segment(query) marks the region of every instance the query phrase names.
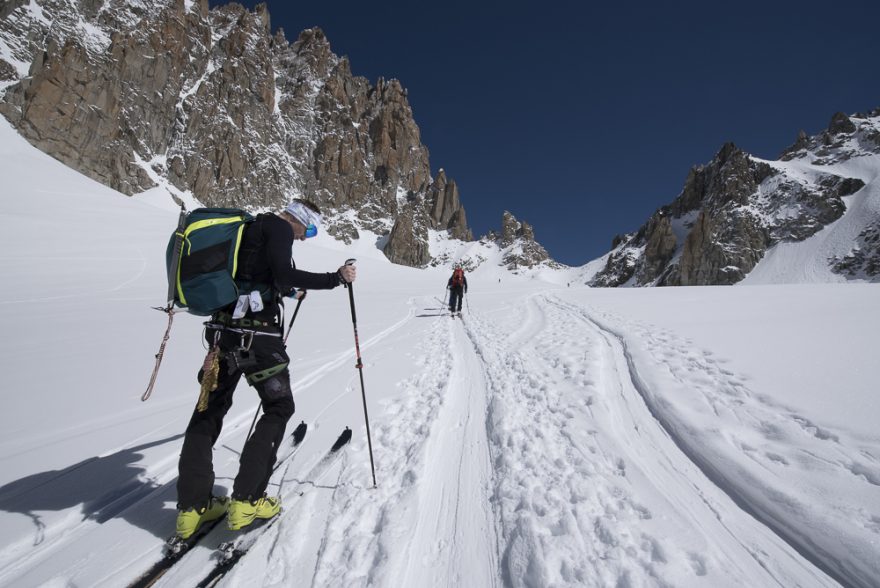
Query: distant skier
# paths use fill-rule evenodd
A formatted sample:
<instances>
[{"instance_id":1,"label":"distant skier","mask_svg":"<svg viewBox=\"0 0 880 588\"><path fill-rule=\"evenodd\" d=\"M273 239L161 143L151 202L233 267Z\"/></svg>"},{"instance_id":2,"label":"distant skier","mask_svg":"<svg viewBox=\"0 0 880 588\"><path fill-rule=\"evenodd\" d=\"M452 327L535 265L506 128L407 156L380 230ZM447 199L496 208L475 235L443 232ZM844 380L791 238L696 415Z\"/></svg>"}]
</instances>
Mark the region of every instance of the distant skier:
<instances>
[{"instance_id":1,"label":"distant skier","mask_svg":"<svg viewBox=\"0 0 880 588\"><path fill-rule=\"evenodd\" d=\"M345 265L330 273L313 273L296 269L291 256L292 243L316 235L322 217L319 210L312 202L296 199L280 214L260 214L245 230L238 255L237 280L245 280L253 286L261 284L267 287L241 297L236 305L213 315L206 329L205 337L211 350L199 375L199 382L209 381L207 398L197 406L188 425L179 461L177 534L182 540L192 536L203 523L228 514L228 528L237 530L260 518L271 518L281 510L280 497L266 497L265 493L287 422L295 411L288 368L289 361L282 335L279 301L282 297L299 295L297 289L330 289L356 280L355 266ZM239 470L233 484L231 498L212 496L215 479L212 462L213 445L217 441L225 415L232 405L233 392L243 374L262 400L263 414L241 452Z\"/></svg>"},{"instance_id":2,"label":"distant skier","mask_svg":"<svg viewBox=\"0 0 880 588\"><path fill-rule=\"evenodd\" d=\"M448 280L447 287L450 291L449 304L450 313L456 313L461 314L463 298L463 294L467 292L468 288L467 279L461 266L456 265L452 275Z\"/></svg>"}]
</instances>

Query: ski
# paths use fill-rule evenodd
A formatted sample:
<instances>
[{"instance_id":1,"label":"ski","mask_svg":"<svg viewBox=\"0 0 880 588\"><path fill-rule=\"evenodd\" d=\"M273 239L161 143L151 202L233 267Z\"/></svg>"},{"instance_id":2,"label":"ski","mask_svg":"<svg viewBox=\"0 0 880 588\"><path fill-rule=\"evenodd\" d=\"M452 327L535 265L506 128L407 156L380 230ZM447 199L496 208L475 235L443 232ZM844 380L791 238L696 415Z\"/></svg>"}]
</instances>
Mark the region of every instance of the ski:
<instances>
[{"instance_id":1,"label":"ski","mask_svg":"<svg viewBox=\"0 0 880 588\"><path fill-rule=\"evenodd\" d=\"M225 521L225 517L220 517L201 526L193 535L186 539L182 539L175 534L165 540L163 557L131 584L128 588L148 588L153 585L192 549L196 545L221 523ZM291 434L293 449L275 465L273 472L284 463L293 458L300 448L308 429L307 425L303 420Z\"/></svg>"},{"instance_id":2,"label":"ski","mask_svg":"<svg viewBox=\"0 0 880 588\"><path fill-rule=\"evenodd\" d=\"M280 514L268 519L257 521L243 530L234 540L221 543L217 548L217 562L212 570L197 584L197 588L209 588L215 586L240 560L268 529L272 528L281 517ZM309 472L306 476L315 480L319 479L338 461L339 451L348 444L352 436L351 431L347 426L327 453Z\"/></svg>"},{"instance_id":3,"label":"ski","mask_svg":"<svg viewBox=\"0 0 880 588\"><path fill-rule=\"evenodd\" d=\"M193 535L186 539L182 539L175 534L167 539L164 546L165 552L163 557L129 586L129 588L148 588L154 584L220 523L225 520L223 516L201 526Z\"/></svg>"},{"instance_id":4,"label":"ski","mask_svg":"<svg viewBox=\"0 0 880 588\"><path fill-rule=\"evenodd\" d=\"M272 471L273 475L282 464L286 463L294 457L299 450L301 444L304 439L307 432L307 425L303 420L296 428L292 434L292 441L293 449L286 455L282 459L278 460Z\"/></svg>"},{"instance_id":5,"label":"ski","mask_svg":"<svg viewBox=\"0 0 880 588\"><path fill-rule=\"evenodd\" d=\"M250 548L262 534L262 532L273 526L280 517L280 513L269 519L260 519L256 520L238 534L240 535L233 540L220 543L217 548L219 560L210 573L197 584L197 588L208 588L216 585Z\"/></svg>"}]
</instances>

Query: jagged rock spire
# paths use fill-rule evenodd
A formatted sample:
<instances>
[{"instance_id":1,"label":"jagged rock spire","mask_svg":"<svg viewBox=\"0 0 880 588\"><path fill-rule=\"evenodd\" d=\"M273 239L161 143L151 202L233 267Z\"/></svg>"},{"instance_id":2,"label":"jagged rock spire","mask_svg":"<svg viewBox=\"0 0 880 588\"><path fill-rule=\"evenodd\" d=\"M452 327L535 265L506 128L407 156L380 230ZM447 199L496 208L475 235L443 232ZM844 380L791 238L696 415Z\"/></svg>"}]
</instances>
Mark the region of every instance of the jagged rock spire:
<instances>
[{"instance_id":1,"label":"jagged rock spire","mask_svg":"<svg viewBox=\"0 0 880 588\"><path fill-rule=\"evenodd\" d=\"M869 115L847 116L837 112L826 130L813 138L800 133L797 142L783 153L782 160L802 158L816 166L815 174L808 179L789 175L784 168L754 158L731 143L725 143L710 163L690 170L681 193L672 203L658 209L638 231L615 238L604 269L596 274L592 282L595 286L733 284L743 279L758 263L770 247L778 243L802 241L841 217L847 211L843 198L860 190L865 184L861 179L844 177L821 166L880 151L880 119ZM845 258L826 260L837 272L864 275L880 268L880 231L868 226L859 236L851 254Z\"/></svg>"},{"instance_id":2,"label":"jagged rock spire","mask_svg":"<svg viewBox=\"0 0 880 588\"><path fill-rule=\"evenodd\" d=\"M335 56L322 29L303 30L291 44L280 30L272 34L270 14L264 3L250 11L236 3L209 9L206 0L191 4L180 0L109 0L99 5L89 0L42 3L43 18L37 18L18 0L0 8L0 42L17 62L0 61L0 110L30 142L77 170L130 195L165 181L208 205L278 209L293 197L308 197L325 209L329 233L347 241L366 229L388 237L390 257L403 263L422 265L427 248L426 229L447 230L453 238L472 239L456 183L442 173L433 181L427 147L423 145L404 86L397 79L379 79L374 85L352 73L348 59ZM415 250L404 255L396 250L399 242ZM89 25L88 35L82 35L82 22Z\"/></svg>"}]
</instances>

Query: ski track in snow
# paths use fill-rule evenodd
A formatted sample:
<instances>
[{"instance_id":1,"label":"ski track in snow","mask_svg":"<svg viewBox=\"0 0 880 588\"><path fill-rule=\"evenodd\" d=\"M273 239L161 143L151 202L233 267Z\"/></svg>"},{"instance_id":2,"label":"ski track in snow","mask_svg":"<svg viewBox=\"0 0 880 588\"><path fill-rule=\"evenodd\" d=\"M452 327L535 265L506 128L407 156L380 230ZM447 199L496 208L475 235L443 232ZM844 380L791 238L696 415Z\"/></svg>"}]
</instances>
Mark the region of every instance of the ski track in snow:
<instances>
[{"instance_id":1,"label":"ski track in snow","mask_svg":"<svg viewBox=\"0 0 880 588\"><path fill-rule=\"evenodd\" d=\"M416 363L423 368L418 374L399 383L402 395L385 407L385 417L375 431L378 489L367 488L348 471L341 479L332 501L323 505L310 504L303 514L309 529L315 531L315 508L326 514L328 520L315 554L304 547L303 528L292 522L289 535L275 541L277 556L268 563L264 585L285 585L292 581L297 585L471 585L491 586L499 583L494 557L495 543L486 540L494 533L495 523L487 498L489 465L485 434L485 399L480 381L471 379L476 368L473 353L467 354L467 342L458 325L443 319L431 320ZM449 347L456 330L463 346Z\"/></svg>"},{"instance_id":2,"label":"ski track in snow","mask_svg":"<svg viewBox=\"0 0 880 588\"><path fill-rule=\"evenodd\" d=\"M803 507L795 497L778 494L759 500L773 485L758 485L756 499L717 470L737 467L700 432L685 429L689 419L674 419L675 410L703 410L743 427L726 427L722 443L746 454L766 472L785 475L796 463L863 478L868 486L880 485L875 444L841 446L841 433L816 425L792 411L770 405L709 355L667 333L636 324L623 325L649 351L640 356L616 330L614 318L549 292L526 294L452 320L446 315L414 321L417 305L436 305L429 297L409 300L408 315L365 342L366 349L403 330L416 336L415 367L373 415L377 489L368 485L363 464L353 468L348 453L366 456L366 439L356 436L346 453L319 477L308 479L314 465L296 455L275 479L285 499L283 518L263 535L220 585L283 586L623 586L833 586L841 576L832 554L822 551L822 539L795 523L783 528L779 520ZM83 567L95 565L95 546L109 545L120 524L103 530L99 521L67 517L40 531L46 539L37 546L22 543L4 553L0 584L11 583L60 551ZM172 500L177 454L168 453L143 474L155 484L116 488L102 497L104 521L128 509L154 513L161 502ZM203 576L224 529L215 529L199 548L188 554L156 586L193 585ZM641 381L636 364L651 358L666 365L670 380L691 391L691 401L671 407L667 388L662 397L650 394L653 383ZM347 352L324 362L293 384L298 394L353 358ZM106 569L102 585L117 585L132 580L131 555ZM243 436L252 416L246 413L228 424L220 441ZM872 572L856 559L847 583L863 585ZM340 399L338 395L322 399L315 421ZM784 444L790 435L806 436L810 454L803 454L804 443ZM776 513L759 510L768 500L782 503ZM880 534L880 524L866 519L865 533ZM754 473L733 470L749 485L756 482ZM704 443L713 450L704 457L693 443ZM214 465L228 470L236 455ZM160 549L158 538L148 554L155 559ZM345 394L355 393L350 378Z\"/></svg>"},{"instance_id":3,"label":"ski track in snow","mask_svg":"<svg viewBox=\"0 0 880 588\"><path fill-rule=\"evenodd\" d=\"M149 519L149 511L158 512L163 503L174 502L178 458L178 443L168 443L172 451L160 457L153 457L148 467L123 486L107 490L102 480L95 480L95 490L105 490L87 505L90 514L66 513L44 524L40 515L23 506L22 511L32 518L35 528L34 534L7 545L0 558L0 586L38 567L40 562L63 550L82 551L81 566L97 556L89 549L90 539L99 544L109 539L103 523L127 513L134 519ZM30 484L21 484L2 495L6 508L11 508L19 495L23 503L34 500L34 495L44 489L47 495L55 494L66 476L77 476L92 463L106 457L112 459L119 455L133 454L141 435L138 440L60 471ZM59 432L49 432L43 445L57 442L62 438L69 440L79 434L86 435L97 427L124 425L126 418L137 420L139 407L128 410L129 415L111 415ZM352 352L348 351L317 367L292 385L296 395L318 382L328 373L352 360ZM236 418L227 418L215 447L219 448L243 436L249 428L253 415L246 412ZM414 307L410 305L407 313L401 320L363 342L362 349L369 349L408 323L414 316ZM109 568L105 579L108 585L119 584L117 574L130 575L123 565L122 570ZM215 456L215 470L220 471L224 465L237 461L237 454L224 459ZM136 564L146 569L152 560L145 559ZM337 395L325 408L329 408L342 395ZM151 557L156 557L160 551L154 548ZM179 433L164 441L179 439ZM175 404L167 410L180 410ZM321 412L313 416L313 422L319 418Z\"/></svg>"},{"instance_id":4,"label":"ski track in snow","mask_svg":"<svg viewBox=\"0 0 880 588\"><path fill-rule=\"evenodd\" d=\"M745 511L762 523L809 560L843 585L874 586L880 570L872 544L876 544L878 533L870 518L859 505L876 495L878 467L869 447L876 447L880 439L856 439L844 444L839 441L847 433L822 427L750 390L742 377L726 369L707 352L694 349L693 343L642 325L623 323L627 338L604 322L621 322L617 317L599 318L600 313L557 300L573 316L590 323L621 349L633 385L646 403L652 415L694 464ZM855 475L863 477L866 492L864 496L836 496L845 485L835 485L834 480ZM646 370L653 375L666 372L669 378L647 384L640 378L637 363L664 365L666 370ZM853 520L862 521L863 529L840 534L836 529L850 527ZM711 430L699 430L688 423L718 422ZM624 341L634 337L641 349L631 352ZM810 474L803 477L803 484L790 484L802 472ZM831 503L830 511L815 507ZM694 413L711 414L712 418L702 418ZM742 467L743 461L754 464L753 468ZM745 456L745 460L731 459L736 454ZM823 470L823 476L816 477L814 471Z\"/></svg>"},{"instance_id":5,"label":"ski track in snow","mask_svg":"<svg viewBox=\"0 0 880 588\"><path fill-rule=\"evenodd\" d=\"M521 326L509 340L503 335L510 330L471 314L467 330L485 364L491 389L488 426L497 486L494 499L500 515L503 547L502 572L506 586L687 584L738 585L744 580L767 583L768 579L784 584L795 578L807 578L818 585L812 570L770 533L757 526L711 484L669 440L664 431L652 418L628 378L622 354L587 321L579 321L544 296L530 299L524 317L516 317ZM667 531L651 531L656 513L661 516L664 529L672 524L682 530L670 538ZM771 569L776 565L767 560L778 560L793 571ZM752 538L757 545L745 545L736 536Z\"/></svg>"},{"instance_id":6,"label":"ski track in snow","mask_svg":"<svg viewBox=\"0 0 880 588\"><path fill-rule=\"evenodd\" d=\"M343 471L330 499L308 494L274 537L264 541L263 557L238 565L235 581L268 586L299 585L392 586L705 585L709 586L774 585L832 586L836 584L765 526L745 512L683 453L648 409L632 378L623 345L582 311L550 295L535 294L522 305L466 314L464 320L432 319L418 351L420 372L398 383L403 392L386 406L376 433L378 489L364 487L361 472Z\"/></svg>"}]
</instances>

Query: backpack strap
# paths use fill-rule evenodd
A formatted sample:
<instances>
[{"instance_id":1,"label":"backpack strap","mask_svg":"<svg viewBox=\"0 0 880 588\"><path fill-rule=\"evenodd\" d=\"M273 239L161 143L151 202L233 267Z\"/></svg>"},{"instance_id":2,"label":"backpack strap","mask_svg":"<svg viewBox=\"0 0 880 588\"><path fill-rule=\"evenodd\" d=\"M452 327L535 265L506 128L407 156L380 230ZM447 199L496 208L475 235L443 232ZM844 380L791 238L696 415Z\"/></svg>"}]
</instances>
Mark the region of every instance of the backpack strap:
<instances>
[{"instance_id":1,"label":"backpack strap","mask_svg":"<svg viewBox=\"0 0 880 588\"><path fill-rule=\"evenodd\" d=\"M256 254L264 245L262 225L267 214L260 214L245 228L245 233L249 246L247 250L240 252L238 269L235 278L235 283L241 292L259 291L264 302L275 301L274 298L280 294L274 290L273 285L252 280L253 270L252 264Z\"/></svg>"}]
</instances>

